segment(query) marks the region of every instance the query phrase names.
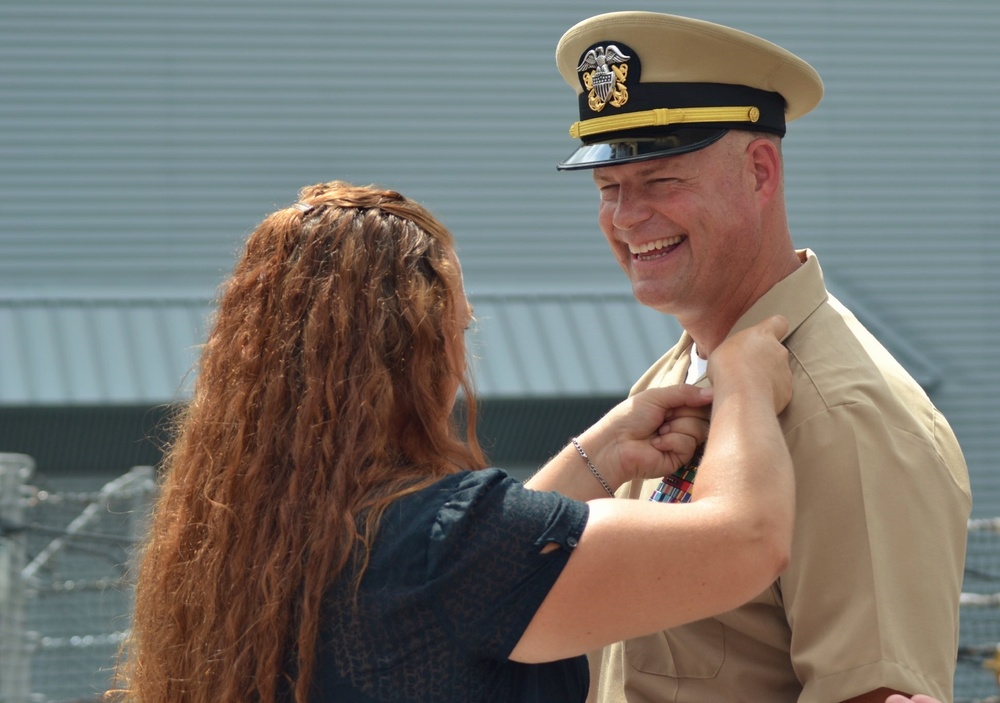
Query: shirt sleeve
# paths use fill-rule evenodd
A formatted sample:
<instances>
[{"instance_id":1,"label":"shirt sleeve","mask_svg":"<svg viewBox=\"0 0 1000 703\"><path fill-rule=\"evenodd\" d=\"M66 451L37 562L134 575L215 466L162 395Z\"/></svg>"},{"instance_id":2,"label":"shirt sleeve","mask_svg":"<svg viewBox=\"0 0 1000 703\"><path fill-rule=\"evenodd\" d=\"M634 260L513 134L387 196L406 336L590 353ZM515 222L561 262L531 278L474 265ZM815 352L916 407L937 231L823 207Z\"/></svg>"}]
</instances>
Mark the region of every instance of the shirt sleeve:
<instances>
[{"instance_id":1,"label":"shirt sleeve","mask_svg":"<svg viewBox=\"0 0 1000 703\"><path fill-rule=\"evenodd\" d=\"M491 472L488 480L474 474L457 489L441 507L433 524L427 558L427 584L434 584L434 591L450 594L433 605L437 617L444 628L467 648L485 658L507 659L540 605L559 576L583 532L589 513L588 505L554 493L530 490L501 472ZM543 553L543 548L551 542L561 547Z\"/></svg>"},{"instance_id":2,"label":"shirt sleeve","mask_svg":"<svg viewBox=\"0 0 1000 703\"><path fill-rule=\"evenodd\" d=\"M834 407L812 417L786 435L797 467L797 505L810 507L798 515L789 570L780 578L781 594L792 633L791 655L796 674L804 686L799 703L830 703L885 686L912 693L927 693L949 700L957 641L958 607L965 543L968 498L954 482L932 442L892 425L873 404L857 403Z\"/></svg>"}]
</instances>

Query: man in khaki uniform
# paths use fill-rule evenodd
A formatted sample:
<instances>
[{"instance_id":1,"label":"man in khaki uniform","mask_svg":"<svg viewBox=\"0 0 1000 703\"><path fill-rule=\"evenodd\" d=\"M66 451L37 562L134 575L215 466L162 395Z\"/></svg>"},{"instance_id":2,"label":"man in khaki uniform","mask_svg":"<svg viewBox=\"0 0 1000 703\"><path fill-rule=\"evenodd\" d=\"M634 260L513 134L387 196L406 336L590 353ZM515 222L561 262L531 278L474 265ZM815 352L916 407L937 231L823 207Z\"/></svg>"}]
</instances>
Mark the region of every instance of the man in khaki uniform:
<instances>
[{"instance_id":1,"label":"man in khaki uniform","mask_svg":"<svg viewBox=\"0 0 1000 703\"><path fill-rule=\"evenodd\" d=\"M951 702L958 633L958 607L971 502L966 464L950 427L915 381L826 289L816 255L793 247L785 213L781 145L786 123L812 110L822 98L822 82L812 67L794 55L757 37L707 22L654 13L628 12L594 16L564 34L556 52L560 72L578 94L580 117L570 133L584 142L559 169L590 169L600 193L599 224L641 303L676 317L685 329L682 339L639 380L633 390L679 382L704 383L705 359L727 336L775 313L788 317L794 395L780 419L796 470L796 530L791 561L781 578L751 602L722 616L613 646L592 655L591 701L668 701L683 703L884 701L891 692L926 693ZM667 484L624 485L618 498L685 500L690 473ZM608 608L628 593L606 594Z\"/></svg>"}]
</instances>

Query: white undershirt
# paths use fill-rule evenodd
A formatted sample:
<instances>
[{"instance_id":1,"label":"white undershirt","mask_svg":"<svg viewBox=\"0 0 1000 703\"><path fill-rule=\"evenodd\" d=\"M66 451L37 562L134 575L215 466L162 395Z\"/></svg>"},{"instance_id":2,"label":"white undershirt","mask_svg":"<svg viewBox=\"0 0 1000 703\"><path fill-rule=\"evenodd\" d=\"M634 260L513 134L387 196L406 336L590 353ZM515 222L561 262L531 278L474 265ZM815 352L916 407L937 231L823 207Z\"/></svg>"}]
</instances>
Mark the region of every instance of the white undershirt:
<instances>
[{"instance_id":1,"label":"white undershirt","mask_svg":"<svg viewBox=\"0 0 1000 703\"><path fill-rule=\"evenodd\" d=\"M706 372L708 363L707 359L703 359L698 355L696 346L693 342L690 351L691 361L685 381L689 384L693 384L703 376Z\"/></svg>"}]
</instances>

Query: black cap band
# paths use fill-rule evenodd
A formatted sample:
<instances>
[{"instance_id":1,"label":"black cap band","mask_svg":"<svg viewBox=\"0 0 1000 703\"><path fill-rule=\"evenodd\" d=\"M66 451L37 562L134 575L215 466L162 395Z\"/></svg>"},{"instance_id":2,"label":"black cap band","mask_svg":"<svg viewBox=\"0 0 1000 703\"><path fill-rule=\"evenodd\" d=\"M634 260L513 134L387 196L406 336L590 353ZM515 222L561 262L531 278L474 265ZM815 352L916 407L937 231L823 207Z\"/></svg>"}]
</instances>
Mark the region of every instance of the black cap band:
<instances>
[{"instance_id":1,"label":"black cap band","mask_svg":"<svg viewBox=\"0 0 1000 703\"><path fill-rule=\"evenodd\" d=\"M579 95L580 122L573 128L583 132L580 136L585 144L639 136L647 137L667 134L672 130L698 127L716 129L740 129L773 133L783 137L785 133L785 102L780 94L739 85L711 83L638 83L631 86L627 103L619 108L608 108L606 112L596 113L591 107L586 93ZM649 115L648 124L634 127L637 119ZM657 112L666 113L657 120L653 113ZM592 124L594 131L588 135L588 129Z\"/></svg>"}]
</instances>

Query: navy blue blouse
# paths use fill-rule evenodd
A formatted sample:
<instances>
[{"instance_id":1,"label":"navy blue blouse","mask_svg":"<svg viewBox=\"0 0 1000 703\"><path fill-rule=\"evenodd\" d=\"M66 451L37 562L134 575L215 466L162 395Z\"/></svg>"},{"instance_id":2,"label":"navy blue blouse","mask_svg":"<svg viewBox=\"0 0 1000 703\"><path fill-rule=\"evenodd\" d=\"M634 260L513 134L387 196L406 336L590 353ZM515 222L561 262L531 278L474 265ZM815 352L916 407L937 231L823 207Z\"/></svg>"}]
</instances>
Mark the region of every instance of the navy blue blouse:
<instances>
[{"instance_id":1,"label":"navy blue blouse","mask_svg":"<svg viewBox=\"0 0 1000 703\"><path fill-rule=\"evenodd\" d=\"M454 474L391 505L379 529L355 608L348 574L328 591L312 700L369 703L504 701L514 703L584 701L590 681L585 656L532 666L507 660L509 655L562 570L583 531L588 515L587 504L552 493L529 490L499 469ZM541 553L548 542L563 547Z\"/></svg>"}]
</instances>

